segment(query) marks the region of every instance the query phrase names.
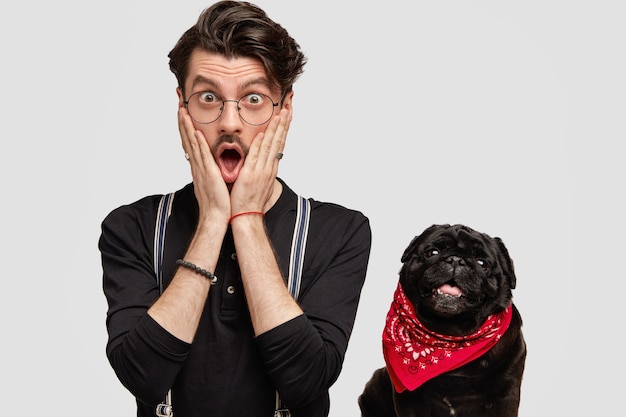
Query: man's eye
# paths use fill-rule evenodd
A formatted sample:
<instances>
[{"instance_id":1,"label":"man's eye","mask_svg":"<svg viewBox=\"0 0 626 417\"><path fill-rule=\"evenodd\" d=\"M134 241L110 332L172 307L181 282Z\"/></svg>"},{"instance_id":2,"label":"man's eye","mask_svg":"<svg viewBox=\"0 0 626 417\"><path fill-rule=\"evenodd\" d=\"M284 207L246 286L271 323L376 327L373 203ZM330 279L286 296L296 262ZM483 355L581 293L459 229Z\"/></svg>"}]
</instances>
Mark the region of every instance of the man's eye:
<instances>
[{"instance_id":1,"label":"man's eye","mask_svg":"<svg viewBox=\"0 0 626 417\"><path fill-rule=\"evenodd\" d=\"M252 93L245 96L242 101L246 103L245 104L249 105L256 106L262 105L264 101L264 97L262 94L256 93Z\"/></svg>"},{"instance_id":2,"label":"man's eye","mask_svg":"<svg viewBox=\"0 0 626 417\"><path fill-rule=\"evenodd\" d=\"M203 92L199 94L199 98L200 102L205 103L214 103L220 100L218 98L213 92Z\"/></svg>"}]
</instances>

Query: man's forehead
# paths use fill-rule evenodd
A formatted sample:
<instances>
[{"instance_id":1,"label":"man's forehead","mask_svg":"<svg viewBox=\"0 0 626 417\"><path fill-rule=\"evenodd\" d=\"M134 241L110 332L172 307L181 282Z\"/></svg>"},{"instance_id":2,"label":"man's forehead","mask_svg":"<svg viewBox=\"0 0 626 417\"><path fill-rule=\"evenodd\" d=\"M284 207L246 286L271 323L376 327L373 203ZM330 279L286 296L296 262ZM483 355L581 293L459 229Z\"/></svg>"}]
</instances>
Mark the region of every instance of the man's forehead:
<instances>
[{"instance_id":1,"label":"man's forehead","mask_svg":"<svg viewBox=\"0 0 626 417\"><path fill-rule=\"evenodd\" d=\"M270 81L262 64L259 60L247 57L226 57L222 55L199 50L195 50L191 56L189 68L189 79L193 85L198 83L217 84L228 82L229 83L238 83L242 86L254 84L261 84L270 85Z\"/></svg>"}]
</instances>

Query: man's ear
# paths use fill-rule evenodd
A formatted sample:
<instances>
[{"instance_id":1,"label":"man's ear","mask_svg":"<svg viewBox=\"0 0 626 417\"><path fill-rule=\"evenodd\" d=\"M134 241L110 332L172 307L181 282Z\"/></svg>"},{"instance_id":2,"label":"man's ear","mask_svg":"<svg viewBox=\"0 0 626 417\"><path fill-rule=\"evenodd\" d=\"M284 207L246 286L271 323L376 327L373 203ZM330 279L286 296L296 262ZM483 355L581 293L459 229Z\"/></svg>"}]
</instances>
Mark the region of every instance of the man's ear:
<instances>
[{"instance_id":1,"label":"man's ear","mask_svg":"<svg viewBox=\"0 0 626 417\"><path fill-rule=\"evenodd\" d=\"M184 107L184 98L181 90L179 86L178 88L177 86L176 91L179 101L179 107Z\"/></svg>"},{"instance_id":2,"label":"man's ear","mask_svg":"<svg viewBox=\"0 0 626 417\"><path fill-rule=\"evenodd\" d=\"M287 109L291 114L292 112L292 107L294 91L293 90L286 94L282 101L282 108L283 108Z\"/></svg>"}]
</instances>

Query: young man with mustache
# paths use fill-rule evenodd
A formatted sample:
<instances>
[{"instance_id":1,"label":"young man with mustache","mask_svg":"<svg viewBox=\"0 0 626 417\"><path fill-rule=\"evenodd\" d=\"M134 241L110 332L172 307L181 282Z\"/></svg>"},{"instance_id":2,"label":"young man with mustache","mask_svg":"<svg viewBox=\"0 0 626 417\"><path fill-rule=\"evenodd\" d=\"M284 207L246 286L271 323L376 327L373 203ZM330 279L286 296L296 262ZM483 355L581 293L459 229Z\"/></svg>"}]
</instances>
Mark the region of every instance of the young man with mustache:
<instances>
[{"instance_id":1,"label":"young man with mustache","mask_svg":"<svg viewBox=\"0 0 626 417\"><path fill-rule=\"evenodd\" d=\"M99 244L103 268L103 288L108 302L107 327L109 336L106 353L121 383L136 397L138 417L166 414L172 407L176 416L270 416L279 408L275 415L327 416L329 412L329 388L339 376L353 325L369 258L371 234L368 220L362 213L336 205L308 199L309 218L299 285L295 300L286 282L294 263L290 261L299 206L303 201L277 174L292 116L293 84L302 72L306 59L290 35L256 6L245 2L220 1L202 12L196 24L184 33L170 53L170 68L178 80L178 125L185 157L189 162L193 182L174 193L168 222L156 227L162 195L149 196L114 210L104 219ZM162 256L155 243L156 230L166 230ZM162 289L158 283L159 267L162 272Z\"/></svg>"}]
</instances>

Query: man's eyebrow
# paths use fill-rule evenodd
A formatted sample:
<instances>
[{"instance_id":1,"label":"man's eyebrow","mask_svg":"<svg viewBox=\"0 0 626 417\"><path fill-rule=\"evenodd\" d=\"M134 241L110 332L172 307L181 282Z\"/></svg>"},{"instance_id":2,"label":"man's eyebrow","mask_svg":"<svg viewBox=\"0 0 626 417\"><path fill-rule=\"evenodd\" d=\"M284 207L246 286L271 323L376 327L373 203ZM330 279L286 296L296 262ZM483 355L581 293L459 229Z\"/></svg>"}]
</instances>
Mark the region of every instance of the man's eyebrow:
<instances>
[{"instance_id":1,"label":"man's eyebrow","mask_svg":"<svg viewBox=\"0 0 626 417\"><path fill-rule=\"evenodd\" d=\"M245 82L241 84L241 89L245 89L251 86L258 85L262 85L266 87L271 89L271 85L269 81L265 78L263 78L259 77Z\"/></svg>"},{"instance_id":2,"label":"man's eyebrow","mask_svg":"<svg viewBox=\"0 0 626 417\"><path fill-rule=\"evenodd\" d=\"M272 90L272 85L269 80L263 77L260 77L248 80L241 83L239 89L243 90L247 89L251 87L260 85ZM197 75L192 82L191 89L193 90L197 85L201 84L208 85L216 90L220 87L219 83L209 78L205 77L201 75Z\"/></svg>"},{"instance_id":3,"label":"man's eyebrow","mask_svg":"<svg viewBox=\"0 0 626 417\"><path fill-rule=\"evenodd\" d=\"M192 89L198 84L207 84L215 88L219 87L218 86L217 83L210 79L200 75L199 75L194 78L194 79L192 83Z\"/></svg>"}]
</instances>

